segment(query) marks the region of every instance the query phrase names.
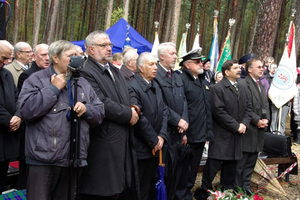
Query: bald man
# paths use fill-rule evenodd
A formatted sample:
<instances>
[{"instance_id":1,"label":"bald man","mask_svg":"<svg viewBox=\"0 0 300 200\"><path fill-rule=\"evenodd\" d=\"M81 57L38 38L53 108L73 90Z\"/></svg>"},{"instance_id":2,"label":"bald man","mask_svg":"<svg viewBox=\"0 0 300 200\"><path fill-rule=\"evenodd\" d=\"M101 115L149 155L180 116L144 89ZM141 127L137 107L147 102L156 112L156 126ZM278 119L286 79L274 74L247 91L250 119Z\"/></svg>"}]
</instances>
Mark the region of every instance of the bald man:
<instances>
[{"instance_id":1,"label":"bald man","mask_svg":"<svg viewBox=\"0 0 300 200\"><path fill-rule=\"evenodd\" d=\"M13 47L9 42L0 39L0 195L5 187L7 172L10 159L11 160L15 160L19 157L20 145L20 134L18 130L21 122L20 114L17 102L18 92L16 87L11 73L6 69L2 67L7 64L8 60L11 58L11 54Z\"/></svg>"}]
</instances>

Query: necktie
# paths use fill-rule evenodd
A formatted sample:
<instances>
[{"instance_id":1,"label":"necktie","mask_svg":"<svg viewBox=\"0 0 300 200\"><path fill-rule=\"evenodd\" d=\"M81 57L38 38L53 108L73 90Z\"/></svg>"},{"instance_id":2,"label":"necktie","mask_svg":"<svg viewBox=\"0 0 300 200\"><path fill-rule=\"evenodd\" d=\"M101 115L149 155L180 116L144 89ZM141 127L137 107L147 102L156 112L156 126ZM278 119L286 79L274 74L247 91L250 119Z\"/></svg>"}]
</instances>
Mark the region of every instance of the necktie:
<instances>
[{"instance_id":1,"label":"necktie","mask_svg":"<svg viewBox=\"0 0 300 200\"><path fill-rule=\"evenodd\" d=\"M71 111L73 107L73 99L71 86L71 82L69 79L67 83L68 85L68 91L69 101L70 109L68 109L67 116L66 116L68 120L71 120Z\"/></svg>"},{"instance_id":2,"label":"necktie","mask_svg":"<svg viewBox=\"0 0 300 200\"><path fill-rule=\"evenodd\" d=\"M171 78L171 76L172 78L171 73L169 69L167 72L169 78Z\"/></svg>"},{"instance_id":3,"label":"necktie","mask_svg":"<svg viewBox=\"0 0 300 200\"><path fill-rule=\"evenodd\" d=\"M236 91L238 92L238 83L236 82L232 85L234 86Z\"/></svg>"},{"instance_id":4,"label":"necktie","mask_svg":"<svg viewBox=\"0 0 300 200\"><path fill-rule=\"evenodd\" d=\"M257 80L256 83L260 92L261 92L261 89L259 85L259 80Z\"/></svg>"},{"instance_id":5,"label":"necktie","mask_svg":"<svg viewBox=\"0 0 300 200\"><path fill-rule=\"evenodd\" d=\"M115 81L114 77L110 69L110 67L107 63L106 65L103 66L108 70L111 77L113 81Z\"/></svg>"}]
</instances>

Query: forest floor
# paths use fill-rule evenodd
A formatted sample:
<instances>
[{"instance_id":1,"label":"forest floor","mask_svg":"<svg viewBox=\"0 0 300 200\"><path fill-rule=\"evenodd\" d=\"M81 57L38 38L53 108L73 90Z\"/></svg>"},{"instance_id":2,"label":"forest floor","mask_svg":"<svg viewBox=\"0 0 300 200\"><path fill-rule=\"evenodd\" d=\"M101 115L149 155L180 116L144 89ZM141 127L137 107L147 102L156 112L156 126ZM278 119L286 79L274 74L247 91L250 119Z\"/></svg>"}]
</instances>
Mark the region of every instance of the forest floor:
<instances>
[{"instance_id":1,"label":"forest floor","mask_svg":"<svg viewBox=\"0 0 300 200\"><path fill-rule=\"evenodd\" d=\"M278 180L284 191L286 192L287 196L280 195L266 189L264 189L258 192L259 193L257 194L265 200L300 200L300 166L298 166L298 175L289 174L291 175L289 177L290 181L289 182L285 182L285 176L284 176ZM300 161L300 145L294 145L294 142L292 137L292 151L297 157ZM202 176L202 172L198 174L194 188L193 187L192 192L196 191L195 190L201 186ZM220 177L220 170L213 181L213 186L216 190L217 189L221 187L219 183ZM290 121L288 116L287 120L285 134L288 136L292 135L291 134L289 122ZM269 168L275 168L271 170L273 174L277 177L277 165L268 165ZM255 183L251 183L251 188L254 192L258 187Z\"/></svg>"}]
</instances>

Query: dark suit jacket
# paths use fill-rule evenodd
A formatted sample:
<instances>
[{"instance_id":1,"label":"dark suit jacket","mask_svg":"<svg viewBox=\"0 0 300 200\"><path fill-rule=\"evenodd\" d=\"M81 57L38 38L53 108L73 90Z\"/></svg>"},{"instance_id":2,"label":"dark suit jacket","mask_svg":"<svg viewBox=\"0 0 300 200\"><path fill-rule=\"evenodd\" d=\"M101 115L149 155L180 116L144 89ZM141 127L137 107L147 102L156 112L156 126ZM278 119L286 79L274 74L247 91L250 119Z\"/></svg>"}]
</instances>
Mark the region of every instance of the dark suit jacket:
<instances>
[{"instance_id":1,"label":"dark suit jacket","mask_svg":"<svg viewBox=\"0 0 300 200\"><path fill-rule=\"evenodd\" d=\"M127 83L128 83L133 79L134 75L135 74L124 65L122 65L120 70L122 75L123 75Z\"/></svg>"},{"instance_id":2,"label":"dark suit jacket","mask_svg":"<svg viewBox=\"0 0 300 200\"><path fill-rule=\"evenodd\" d=\"M0 162L18 158L20 149L20 137L21 135L18 130L14 132L8 132L9 128L9 124L12 117L15 116L21 117L19 110L19 107L17 102L18 98L18 91L14 83L13 77L7 69L3 68L0 71Z\"/></svg>"},{"instance_id":3,"label":"dark suit jacket","mask_svg":"<svg viewBox=\"0 0 300 200\"><path fill-rule=\"evenodd\" d=\"M211 108L213 123L214 141L210 142L209 151L208 157L221 160L238 160L242 158L242 136L244 135L238 133L239 124L243 122L248 128L251 120L251 111L252 107L248 96L246 90L243 86L239 86L239 90L238 94L233 86L225 76L220 82L212 87L210 92Z\"/></svg>"},{"instance_id":4,"label":"dark suit jacket","mask_svg":"<svg viewBox=\"0 0 300 200\"><path fill-rule=\"evenodd\" d=\"M160 64L158 64L158 67L157 74L154 80L159 84L163 94L164 101L169 108L170 108L170 112L168 122L168 131L170 139L169 140L169 144L173 144L179 142L181 142L181 139L182 135L178 133L177 127L180 119L184 119L185 121L189 122L188 115L188 109L186 99L184 92L184 86L181 78L179 74L175 73L172 70L171 75L172 79L168 76L166 71L162 68Z\"/></svg>"},{"instance_id":5,"label":"dark suit jacket","mask_svg":"<svg viewBox=\"0 0 300 200\"><path fill-rule=\"evenodd\" d=\"M138 159L147 159L153 157L152 153L152 149L157 145L158 141L157 136L161 136L167 142L168 138L167 131L168 109L164 102L161 90L159 86L156 82L152 80L152 84L149 84L137 73L130 83L129 82L131 97L132 98L131 102L136 105L141 109L141 112L139 120L134 126L134 132L136 139L135 147Z\"/></svg>"},{"instance_id":6,"label":"dark suit jacket","mask_svg":"<svg viewBox=\"0 0 300 200\"><path fill-rule=\"evenodd\" d=\"M252 105L252 110L251 115L252 117L250 125L247 129L246 133L242 137L243 148L242 148L244 152L261 152L263 148L264 140L264 128L259 129L257 126L258 121L263 118L266 119L270 120L270 117L268 101L266 96L265 89L262 83L259 84L261 89L261 93L259 90L256 83L254 81L249 74L243 80L238 83L244 87L245 87Z\"/></svg>"},{"instance_id":7,"label":"dark suit jacket","mask_svg":"<svg viewBox=\"0 0 300 200\"><path fill-rule=\"evenodd\" d=\"M37 64L33 61L31 66L32 67L20 74L18 81L18 83L17 87L20 92L24 81L33 73L38 71L42 69L41 68L37 66Z\"/></svg>"},{"instance_id":8,"label":"dark suit jacket","mask_svg":"<svg viewBox=\"0 0 300 200\"><path fill-rule=\"evenodd\" d=\"M132 114L130 106L129 90L124 78L120 73L120 71L110 63L108 63L115 80L113 81L108 70L99 64L96 60L89 56L81 73L81 74L92 86L100 100L104 103L105 109L105 118L101 124L95 127L90 129L90 144L87 161L88 165L83 171L82 190L80 191L84 194L90 194L102 196L110 196L121 193L130 182L131 172L129 146L129 140L128 142L130 124L129 124Z\"/></svg>"}]
</instances>

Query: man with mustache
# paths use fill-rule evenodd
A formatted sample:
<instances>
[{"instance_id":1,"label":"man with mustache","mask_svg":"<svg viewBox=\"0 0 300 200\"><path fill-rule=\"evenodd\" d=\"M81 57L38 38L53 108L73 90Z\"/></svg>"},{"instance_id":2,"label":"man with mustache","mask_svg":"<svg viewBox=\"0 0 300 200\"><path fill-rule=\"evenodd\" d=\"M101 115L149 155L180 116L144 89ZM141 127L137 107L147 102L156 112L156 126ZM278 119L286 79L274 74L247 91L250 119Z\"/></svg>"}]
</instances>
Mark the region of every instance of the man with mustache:
<instances>
[{"instance_id":1,"label":"man with mustache","mask_svg":"<svg viewBox=\"0 0 300 200\"><path fill-rule=\"evenodd\" d=\"M186 131L187 138L187 142L191 149L188 171L184 179L181 183L186 185L185 190L182 195L180 199L191 200L193 199L192 195L190 191L193 187L195 182L199 166L203 151L204 146L206 141L213 139L212 122L210 107L209 87L205 84L205 76L202 62L201 57L201 48L190 51L182 57L183 61L178 64L183 67L181 77L183 82L184 88L184 92L187 100L189 121L189 127Z\"/></svg>"},{"instance_id":2,"label":"man with mustache","mask_svg":"<svg viewBox=\"0 0 300 200\"><path fill-rule=\"evenodd\" d=\"M242 138L246 131L246 129L249 125L251 120L251 111L252 107L248 97L246 88L237 85L237 81L241 75L241 70L237 60L227 60L222 67L222 73L224 77L220 82L211 88L210 94L211 110L213 121L214 140L210 142L207 161L203 171L202 188L200 191L200 197L196 198L205 200L209 196L207 190L212 190L212 182L221 165L221 184L223 189L234 189L237 160L242 159Z\"/></svg>"},{"instance_id":3,"label":"man with mustache","mask_svg":"<svg viewBox=\"0 0 300 200\"><path fill-rule=\"evenodd\" d=\"M129 82L130 90L131 102L140 108L141 112L139 120L134 127L134 133L136 141L135 146L137 157L139 179L140 181L140 187L141 199L144 200L150 199L151 193L155 190L152 182L153 176L153 172L157 167L158 161L157 156L152 155L152 150L157 151L161 150L168 138L167 130L168 108L164 102L162 93L158 83L152 79L155 78L157 71L157 65L156 57L148 52L144 52L139 57L136 64L138 73L136 73L134 78Z\"/></svg>"}]
</instances>

